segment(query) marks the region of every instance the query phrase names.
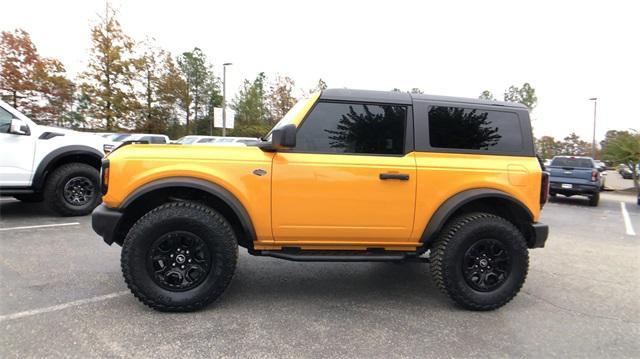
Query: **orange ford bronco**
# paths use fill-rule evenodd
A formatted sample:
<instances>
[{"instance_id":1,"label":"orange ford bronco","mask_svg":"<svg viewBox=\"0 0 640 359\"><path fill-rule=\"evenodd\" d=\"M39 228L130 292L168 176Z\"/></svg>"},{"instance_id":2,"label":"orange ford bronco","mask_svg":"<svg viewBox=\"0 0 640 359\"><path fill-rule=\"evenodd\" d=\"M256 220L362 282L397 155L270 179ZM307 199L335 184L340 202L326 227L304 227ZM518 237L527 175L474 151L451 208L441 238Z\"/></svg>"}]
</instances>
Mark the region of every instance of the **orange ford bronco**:
<instances>
[{"instance_id":1,"label":"orange ford bronco","mask_svg":"<svg viewBox=\"0 0 640 359\"><path fill-rule=\"evenodd\" d=\"M238 245L247 249L250 254L299 261L393 261L428 260L436 285L461 307L476 310L494 310L512 299L524 283L528 268L528 248L544 247L549 228L538 221L548 193L548 178L535 155L528 110L519 104L391 92L329 89L298 102L256 147L213 147L186 145L128 145L114 151L101 163L103 203L93 212L92 227L108 243L122 245L121 264L126 283L137 298L150 307L165 311L192 311L207 305L221 295L232 279L238 258Z\"/></svg>"}]
</instances>

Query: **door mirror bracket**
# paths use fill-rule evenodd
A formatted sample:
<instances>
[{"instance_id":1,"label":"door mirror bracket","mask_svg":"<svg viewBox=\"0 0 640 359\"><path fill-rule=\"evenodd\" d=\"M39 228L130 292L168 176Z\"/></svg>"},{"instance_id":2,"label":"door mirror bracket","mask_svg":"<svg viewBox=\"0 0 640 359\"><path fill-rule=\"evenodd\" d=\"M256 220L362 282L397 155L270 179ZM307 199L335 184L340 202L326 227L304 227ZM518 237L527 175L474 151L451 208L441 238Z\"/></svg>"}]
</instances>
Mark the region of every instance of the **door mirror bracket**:
<instances>
[{"instance_id":1,"label":"door mirror bracket","mask_svg":"<svg viewBox=\"0 0 640 359\"><path fill-rule=\"evenodd\" d=\"M275 152L281 150L294 148L296 145L296 126L293 124L288 124L272 131L271 136L271 141L258 146L263 150L269 152Z\"/></svg>"}]
</instances>

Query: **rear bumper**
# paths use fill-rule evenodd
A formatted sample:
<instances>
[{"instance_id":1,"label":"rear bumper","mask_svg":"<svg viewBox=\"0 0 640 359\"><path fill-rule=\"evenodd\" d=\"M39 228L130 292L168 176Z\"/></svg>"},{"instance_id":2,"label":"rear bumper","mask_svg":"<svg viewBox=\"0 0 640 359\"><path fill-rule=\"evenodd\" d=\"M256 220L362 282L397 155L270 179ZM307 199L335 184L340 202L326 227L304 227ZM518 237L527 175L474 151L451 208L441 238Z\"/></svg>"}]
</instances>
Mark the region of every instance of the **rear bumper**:
<instances>
[{"instance_id":1,"label":"rear bumper","mask_svg":"<svg viewBox=\"0 0 640 359\"><path fill-rule=\"evenodd\" d=\"M586 184L573 183L561 182L556 182L552 181L550 184L550 193L571 194L594 194L600 191L600 183ZM571 184L572 188L563 188L562 185L565 184Z\"/></svg>"},{"instance_id":2,"label":"rear bumper","mask_svg":"<svg viewBox=\"0 0 640 359\"><path fill-rule=\"evenodd\" d=\"M123 215L123 213L115 209L111 209L104 204L97 206L92 213L92 228L98 235L102 237L105 242L110 245L114 242L117 228Z\"/></svg>"},{"instance_id":3,"label":"rear bumper","mask_svg":"<svg viewBox=\"0 0 640 359\"><path fill-rule=\"evenodd\" d=\"M530 243L532 248L544 248L549 233L549 229L548 225L541 223L534 223L531 225L532 229L533 240Z\"/></svg>"}]
</instances>

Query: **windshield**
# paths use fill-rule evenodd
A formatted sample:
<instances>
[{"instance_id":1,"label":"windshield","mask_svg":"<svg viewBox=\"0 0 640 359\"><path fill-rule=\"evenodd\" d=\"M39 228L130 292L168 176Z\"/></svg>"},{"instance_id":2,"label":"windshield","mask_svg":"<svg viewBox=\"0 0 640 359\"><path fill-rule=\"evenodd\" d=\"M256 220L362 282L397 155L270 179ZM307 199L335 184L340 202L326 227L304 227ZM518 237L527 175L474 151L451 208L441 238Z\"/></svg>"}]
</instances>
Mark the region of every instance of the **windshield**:
<instances>
[{"instance_id":1,"label":"windshield","mask_svg":"<svg viewBox=\"0 0 640 359\"><path fill-rule=\"evenodd\" d=\"M594 167L591 159L587 158L563 157L557 157L552 160L551 166L562 167L586 168L592 168Z\"/></svg>"},{"instance_id":2,"label":"windshield","mask_svg":"<svg viewBox=\"0 0 640 359\"><path fill-rule=\"evenodd\" d=\"M131 136L128 134L116 134L111 137L111 141L116 142L121 142L125 140L127 138Z\"/></svg>"},{"instance_id":3,"label":"windshield","mask_svg":"<svg viewBox=\"0 0 640 359\"><path fill-rule=\"evenodd\" d=\"M182 137L175 142L177 143L186 144L190 144L195 142L197 139L198 138L194 137L184 136L186 137Z\"/></svg>"},{"instance_id":4,"label":"windshield","mask_svg":"<svg viewBox=\"0 0 640 359\"><path fill-rule=\"evenodd\" d=\"M296 118L299 112L303 109L310 99L311 98L303 98L294 105L285 115L271 130L263 139L267 141L271 141L271 134L274 130L282 127L293 122Z\"/></svg>"}]
</instances>

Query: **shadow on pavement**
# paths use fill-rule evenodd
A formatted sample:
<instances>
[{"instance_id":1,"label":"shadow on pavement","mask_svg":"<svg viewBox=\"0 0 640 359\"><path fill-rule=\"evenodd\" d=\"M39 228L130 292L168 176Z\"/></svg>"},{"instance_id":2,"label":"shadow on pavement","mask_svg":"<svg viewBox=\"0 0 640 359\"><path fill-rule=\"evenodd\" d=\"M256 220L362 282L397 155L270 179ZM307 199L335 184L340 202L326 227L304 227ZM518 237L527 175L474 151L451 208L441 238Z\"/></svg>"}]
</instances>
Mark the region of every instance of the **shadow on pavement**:
<instances>
[{"instance_id":1,"label":"shadow on pavement","mask_svg":"<svg viewBox=\"0 0 640 359\"><path fill-rule=\"evenodd\" d=\"M44 217L58 217L55 213L50 210L42 203L25 203L15 200L5 200L6 197L2 197L3 199L0 203L0 219L24 218L27 217L31 218Z\"/></svg>"}]
</instances>

